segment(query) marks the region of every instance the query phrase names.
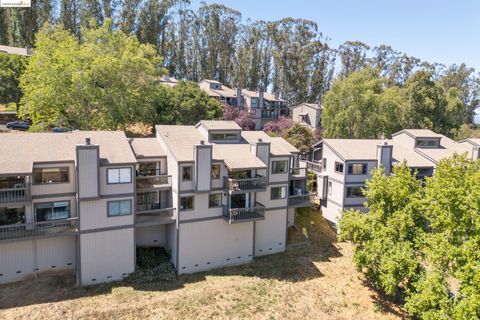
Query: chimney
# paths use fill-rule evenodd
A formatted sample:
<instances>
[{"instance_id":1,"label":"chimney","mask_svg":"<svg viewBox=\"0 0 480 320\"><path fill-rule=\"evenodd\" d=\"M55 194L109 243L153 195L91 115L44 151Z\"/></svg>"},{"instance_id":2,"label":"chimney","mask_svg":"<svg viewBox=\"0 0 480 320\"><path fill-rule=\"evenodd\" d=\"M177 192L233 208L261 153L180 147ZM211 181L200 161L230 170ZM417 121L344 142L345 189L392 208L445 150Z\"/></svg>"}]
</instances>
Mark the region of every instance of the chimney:
<instances>
[{"instance_id":1,"label":"chimney","mask_svg":"<svg viewBox=\"0 0 480 320\"><path fill-rule=\"evenodd\" d=\"M195 183L195 191L211 191L211 179L212 157L212 145L205 144L205 140L201 140L199 144L194 145L194 151L195 167L194 171Z\"/></svg>"},{"instance_id":2,"label":"chimney","mask_svg":"<svg viewBox=\"0 0 480 320\"><path fill-rule=\"evenodd\" d=\"M479 160L480 158L480 147L476 146L474 148L473 146L472 155L472 160Z\"/></svg>"},{"instance_id":3,"label":"chimney","mask_svg":"<svg viewBox=\"0 0 480 320\"><path fill-rule=\"evenodd\" d=\"M259 102L258 104L259 108L263 108L264 104L264 91L262 90L260 90L258 96Z\"/></svg>"},{"instance_id":4,"label":"chimney","mask_svg":"<svg viewBox=\"0 0 480 320\"><path fill-rule=\"evenodd\" d=\"M236 91L236 106L241 108L243 106L242 95L242 90L241 88L237 88Z\"/></svg>"},{"instance_id":5,"label":"chimney","mask_svg":"<svg viewBox=\"0 0 480 320\"><path fill-rule=\"evenodd\" d=\"M267 167L267 170L263 169L257 171L257 174L259 174L267 178L269 170L268 172L270 153L270 142L263 142L263 139L259 138L257 142L254 142L250 143L250 147L251 153L261 160Z\"/></svg>"},{"instance_id":6,"label":"chimney","mask_svg":"<svg viewBox=\"0 0 480 320\"><path fill-rule=\"evenodd\" d=\"M385 175L390 175L391 173L392 162L393 152L393 145L389 145L387 141L383 141L383 143L379 145L377 145L377 159L378 167L383 167Z\"/></svg>"}]
</instances>

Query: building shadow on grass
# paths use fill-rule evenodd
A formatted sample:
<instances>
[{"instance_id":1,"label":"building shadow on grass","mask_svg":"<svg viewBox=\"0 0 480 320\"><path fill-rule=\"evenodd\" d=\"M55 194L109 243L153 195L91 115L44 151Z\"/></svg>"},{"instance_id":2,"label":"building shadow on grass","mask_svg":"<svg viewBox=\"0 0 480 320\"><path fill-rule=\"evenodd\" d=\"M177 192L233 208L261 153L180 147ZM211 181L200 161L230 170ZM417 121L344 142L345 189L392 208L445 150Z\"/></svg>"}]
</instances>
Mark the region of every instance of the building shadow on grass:
<instances>
[{"instance_id":1,"label":"building shadow on grass","mask_svg":"<svg viewBox=\"0 0 480 320\"><path fill-rule=\"evenodd\" d=\"M38 275L38 279L8 284L0 286L0 309L26 306L36 304L50 303L108 294L113 292L116 288L129 287L139 291L151 291L166 292L181 289L187 284L205 281L207 276L237 276L261 278L296 283L325 276L314 263L321 261L328 261L332 258L342 256L336 244L336 233L326 222L319 212L311 210L311 222L305 222L308 231L309 245L305 247L276 254L256 258L253 262L241 265L228 267L192 274L182 275L171 281L158 281L146 282L124 281L81 287L76 287L73 272Z\"/></svg>"}]
</instances>

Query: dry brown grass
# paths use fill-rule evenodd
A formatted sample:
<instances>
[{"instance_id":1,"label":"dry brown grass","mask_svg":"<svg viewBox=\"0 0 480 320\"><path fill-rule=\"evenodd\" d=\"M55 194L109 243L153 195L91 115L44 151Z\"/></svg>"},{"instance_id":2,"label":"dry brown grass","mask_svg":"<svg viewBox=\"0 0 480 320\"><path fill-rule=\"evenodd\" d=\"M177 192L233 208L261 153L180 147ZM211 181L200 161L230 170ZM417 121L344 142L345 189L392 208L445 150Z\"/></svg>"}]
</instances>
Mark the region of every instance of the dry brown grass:
<instances>
[{"instance_id":1,"label":"dry brown grass","mask_svg":"<svg viewBox=\"0 0 480 320\"><path fill-rule=\"evenodd\" d=\"M307 248L288 251L284 253L261 258L250 264L191 275L181 276L174 282L161 282L133 286L120 283L81 288L74 288L73 277L67 276L53 278L43 277L38 280L8 285L0 287L0 319L212 319L390 319L400 319L403 315L399 308L380 299L377 294L365 285L363 275L357 272L352 263L352 247L346 243L337 243L335 234L322 217L317 212L312 212L311 235L312 245Z\"/></svg>"}]
</instances>

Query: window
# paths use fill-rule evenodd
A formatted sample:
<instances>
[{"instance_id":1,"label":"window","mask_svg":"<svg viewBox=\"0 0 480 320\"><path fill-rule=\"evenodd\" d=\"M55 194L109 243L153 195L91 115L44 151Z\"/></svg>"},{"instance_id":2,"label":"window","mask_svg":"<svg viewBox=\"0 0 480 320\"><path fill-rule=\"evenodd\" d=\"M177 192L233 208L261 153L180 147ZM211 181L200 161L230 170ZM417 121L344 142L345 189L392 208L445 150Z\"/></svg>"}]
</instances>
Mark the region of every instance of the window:
<instances>
[{"instance_id":1,"label":"window","mask_svg":"<svg viewBox=\"0 0 480 320\"><path fill-rule=\"evenodd\" d=\"M343 173L344 169L344 167L343 163L335 162L335 172L339 173Z\"/></svg>"},{"instance_id":2,"label":"window","mask_svg":"<svg viewBox=\"0 0 480 320\"><path fill-rule=\"evenodd\" d=\"M272 161L272 174L286 173L287 171L287 160L282 160L278 161Z\"/></svg>"},{"instance_id":3,"label":"window","mask_svg":"<svg viewBox=\"0 0 480 320\"><path fill-rule=\"evenodd\" d=\"M194 196L188 196L186 197L181 197L180 200L180 210L193 210L193 208Z\"/></svg>"},{"instance_id":4,"label":"window","mask_svg":"<svg viewBox=\"0 0 480 320\"><path fill-rule=\"evenodd\" d=\"M131 183L132 179L131 174L131 168L110 168L112 169L107 169L107 183L110 184Z\"/></svg>"},{"instance_id":5,"label":"window","mask_svg":"<svg viewBox=\"0 0 480 320\"><path fill-rule=\"evenodd\" d=\"M237 134L233 133L226 133L225 136L225 140L236 140L237 138Z\"/></svg>"},{"instance_id":6,"label":"window","mask_svg":"<svg viewBox=\"0 0 480 320\"><path fill-rule=\"evenodd\" d=\"M151 176L160 175L160 163L158 163L158 169L157 167L157 163L153 162L149 163L139 163L138 168L137 174L140 176Z\"/></svg>"},{"instance_id":7,"label":"window","mask_svg":"<svg viewBox=\"0 0 480 320\"><path fill-rule=\"evenodd\" d=\"M328 183L328 195L332 195L332 190L333 188L332 183L330 180Z\"/></svg>"},{"instance_id":8,"label":"window","mask_svg":"<svg viewBox=\"0 0 480 320\"><path fill-rule=\"evenodd\" d=\"M108 202L107 214L109 217L116 216L123 216L132 214L132 201L130 200L122 200L118 201L112 201Z\"/></svg>"},{"instance_id":9,"label":"window","mask_svg":"<svg viewBox=\"0 0 480 320\"><path fill-rule=\"evenodd\" d=\"M417 139L416 142L416 146L419 147L437 147L439 144L440 140L438 139Z\"/></svg>"},{"instance_id":10,"label":"window","mask_svg":"<svg viewBox=\"0 0 480 320\"><path fill-rule=\"evenodd\" d=\"M215 194L210 194L209 197L209 208L214 208L223 206L222 205L222 195L221 193L217 193Z\"/></svg>"},{"instance_id":11,"label":"window","mask_svg":"<svg viewBox=\"0 0 480 320\"><path fill-rule=\"evenodd\" d=\"M354 164L349 164L348 167L348 174L355 175L365 175L367 172L367 164L356 163Z\"/></svg>"},{"instance_id":12,"label":"window","mask_svg":"<svg viewBox=\"0 0 480 320\"><path fill-rule=\"evenodd\" d=\"M192 166L184 166L186 167L182 167L182 181L192 181Z\"/></svg>"},{"instance_id":13,"label":"window","mask_svg":"<svg viewBox=\"0 0 480 320\"><path fill-rule=\"evenodd\" d=\"M66 219L70 217L70 205L69 201L63 201L59 202L40 203L35 205L35 214L37 222L57 220L62 219Z\"/></svg>"},{"instance_id":14,"label":"window","mask_svg":"<svg viewBox=\"0 0 480 320\"><path fill-rule=\"evenodd\" d=\"M222 133L212 133L211 135L211 139L212 141L215 140L224 140L224 134Z\"/></svg>"},{"instance_id":15,"label":"window","mask_svg":"<svg viewBox=\"0 0 480 320\"><path fill-rule=\"evenodd\" d=\"M326 171L327 167L327 160L328 159L324 158L322 160L323 171Z\"/></svg>"},{"instance_id":16,"label":"window","mask_svg":"<svg viewBox=\"0 0 480 320\"><path fill-rule=\"evenodd\" d=\"M210 140L215 141L220 141L229 140L229 141L233 140L237 140L238 138L236 133L211 133L210 136Z\"/></svg>"},{"instance_id":17,"label":"window","mask_svg":"<svg viewBox=\"0 0 480 320\"><path fill-rule=\"evenodd\" d=\"M282 187L272 187L271 190L271 200L285 199L286 197L286 187L284 186Z\"/></svg>"},{"instance_id":18,"label":"window","mask_svg":"<svg viewBox=\"0 0 480 320\"><path fill-rule=\"evenodd\" d=\"M216 180L220 179L220 165L218 164L214 164L216 165L212 165L211 174L211 178Z\"/></svg>"},{"instance_id":19,"label":"window","mask_svg":"<svg viewBox=\"0 0 480 320\"><path fill-rule=\"evenodd\" d=\"M12 207L14 208L6 207L0 207L0 226L3 225L16 224L21 223L25 223L25 208L23 207Z\"/></svg>"},{"instance_id":20,"label":"window","mask_svg":"<svg viewBox=\"0 0 480 320\"><path fill-rule=\"evenodd\" d=\"M60 168L33 168L33 184L41 184L62 183L69 183L69 167L62 167Z\"/></svg>"},{"instance_id":21,"label":"window","mask_svg":"<svg viewBox=\"0 0 480 320\"><path fill-rule=\"evenodd\" d=\"M256 107L258 104L258 98L251 98L251 103L252 107Z\"/></svg>"},{"instance_id":22,"label":"window","mask_svg":"<svg viewBox=\"0 0 480 320\"><path fill-rule=\"evenodd\" d=\"M363 187L361 186L350 186L352 187L347 187L346 197L350 198L363 197L364 197L363 193L362 192Z\"/></svg>"}]
</instances>

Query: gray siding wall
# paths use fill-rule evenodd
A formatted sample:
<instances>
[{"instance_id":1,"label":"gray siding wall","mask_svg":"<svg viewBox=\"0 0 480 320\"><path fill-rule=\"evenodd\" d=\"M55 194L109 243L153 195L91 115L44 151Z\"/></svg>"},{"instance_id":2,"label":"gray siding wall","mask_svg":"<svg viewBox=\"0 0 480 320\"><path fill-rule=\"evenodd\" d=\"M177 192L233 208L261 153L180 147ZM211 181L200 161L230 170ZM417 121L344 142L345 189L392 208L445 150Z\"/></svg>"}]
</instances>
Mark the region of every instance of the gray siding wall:
<instances>
[{"instance_id":1,"label":"gray siding wall","mask_svg":"<svg viewBox=\"0 0 480 320\"><path fill-rule=\"evenodd\" d=\"M126 165L122 166L104 166L100 167L100 189L101 195L125 194L133 194L135 189L134 185L135 181L135 167L132 165ZM130 183L108 184L107 175L107 170L115 168L130 168L132 176L132 179Z\"/></svg>"},{"instance_id":2,"label":"gray siding wall","mask_svg":"<svg viewBox=\"0 0 480 320\"><path fill-rule=\"evenodd\" d=\"M99 183L98 179L99 173L99 150L98 146L77 146L77 159L78 181L78 194L80 198L93 198L99 196Z\"/></svg>"},{"instance_id":3,"label":"gray siding wall","mask_svg":"<svg viewBox=\"0 0 480 320\"><path fill-rule=\"evenodd\" d=\"M124 226L125 225L132 225L134 221L133 214L123 216L107 217L107 204L109 201L124 200L132 200L132 208L133 210L135 205L133 197L122 197L120 198L109 198L101 199L93 201L80 201L80 230L87 230L100 228Z\"/></svg>"},{"instance_id":4,"label":"gray siding wall","mask_svg":"<svg viewBox=\"0 0 480 320\"><path fill-rule=\"evenodd\" d=\"M72 193L76 192L76 176L75 167L74 163L69 163L57 164L48 164L34 165L34 168L50 168L69 167L69 182L67 183L38 184L32 184L31 189L31 196L46 195Z\"/></svg>"},{"instance_id":5,"label":"gray siding wall","mask_svg":"<svg viewBox=\"0 0 480 320\"><path fill-rule=\"evenodd\" d=\"M135 238L137 246L154 246L165 247L167 243L167 236L166 225L159 225L157 226L141 227L137 227L135 231Z\"/></svg>"},{"instance_id":6,"label":"gray siding wall","mask_svg":"<svg viewBox=\"0 0 480 320\"><path fill-rule=\"evenodd\" d=\"M256 223L255 230L255 256L259 256L271 254L284 251L286 247L287 209L282 209L265 212L265 220L254 222Z\"/></svg>"},{"instance_id":7,"label":"gray siding wall","mask_svg":"<svg viewBox=\"0 0 480 320\"><path fill-rule=\"evenodd\" d=\"M80 235L81 275L81 283L84 285L120 280L135 270L135 249L134 228L118 230L90 233Z\"/></svg>"},{"instance_id":8,"label":"gray siding wall","mask_svg":"<svg viewBox=\"0 0 480 320\"><path fill-rule=\"evenodd\" d=\"M212 155L212 145L196 145L194 149L195 156L196 160L196 165L194 170L195 174L195 191L209 191L211 188L211 177Z\"/></svg>"}]
</instances>

